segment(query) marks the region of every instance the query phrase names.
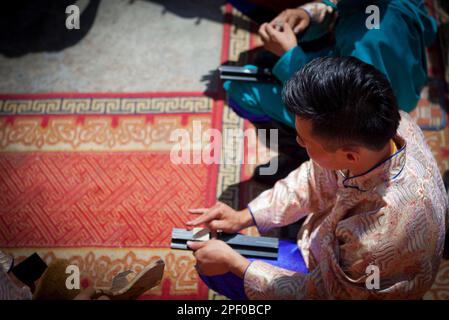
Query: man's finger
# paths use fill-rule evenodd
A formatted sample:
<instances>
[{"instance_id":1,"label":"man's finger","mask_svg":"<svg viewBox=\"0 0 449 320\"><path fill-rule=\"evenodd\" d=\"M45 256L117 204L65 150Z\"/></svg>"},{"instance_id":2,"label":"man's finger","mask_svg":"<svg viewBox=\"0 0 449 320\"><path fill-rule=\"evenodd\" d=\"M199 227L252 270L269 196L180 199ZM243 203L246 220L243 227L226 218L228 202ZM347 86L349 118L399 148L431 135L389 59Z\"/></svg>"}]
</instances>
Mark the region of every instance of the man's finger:
<instances>
[{"instance_id":1,"label":"man's finger","mask_svg":"<svg viewBox=\"0 0 449 320\"><path fill-rule=\"evenodd\" d=\"M281 31L282 27L284 23L284 19L276 19L269 23L269 24L271 27L278 31Z\"/></svg>"},{"instance_id":2,"label":"man's finger","mask_svg":"<svg viewBox=\"0 0 449 320\"><path fill-rule=\"evenodd\" d=\"M205 246L206 246L207 242L207 241L202 242L198 241L187 241L187 247L194 251L196 251Z\"/></svg>"},{"instance_id":3,"label":"man's finger","mask_svg":"<svg viewBox=\"0 0 449 320\"><path fill-rule=\"evenodd\" d=\"M207 208L195 208L191 209L188 209L188 212L194 214L202 214L207 213L209 209Z\"/></svg>"},{"instance_id":4,"label":"man's finger","mask_svg":"<svg viewBox=\"0 0 449 320\"><path fill-rule=\"evenodd\" d=\"M267 33L270 39L273 39L274 37L276 40L280 32L278 31L270 25L267 25L266 30ZM285 23L284 24L285 26Z\"/></svg>"},{"instance_id":5,"label":"man's finger","mask_svg":"<svg viewBox=\"0 0 449 320\"><path fill-rule=\"evenodd\" d=\"M294 33L292 28L288 23L284 23L283 29L284 33L289 33L293 34Z\"/></svg>"},{"instance_id":6,"label":"man's finger","mask_svg":"<svg viewBox=\"0 0 449 320\"><path fill-rule=\"evenodd\" d=\"M286 23L290 25L290 27L294 28L295 27L299 24L301 20L296 17L293 16L289 17L286 21Z\"/></svg>"},{"instance_id":7,"label":"man's finger","mask_svg":"<svg viewBox=\"0 0 449 320\"><path fill-rule=\"evenodd\" d=\"M306 29L307 25L307 21L304 19L303 19L294 27L293 31L294 33L298 33L302 32Z\"/></svg>"},{"instance_id":8,"label":"man's finger","mask_svg":"<svg viewBox=\"0 0 449 320\"><path fill-rule=\"evenodd\" d=\"M185 223L189 226L195 226L199 225L203 223L207 223L219 217L221 213L221 211L219 208L215 208L213 209L212 209L207 213L193 220L187 222Z\"/></svg>"},{"instance_id":9,"label":"man's finger","mask_svg":"<svg viewBox=\"0 0 449 320\"><path fill-rule=\"evenodd\" d=\"M274 27L274 26L278 25L282 25L284 20L285 19L283 19L276 18L272 20L269 24Z\"/></svg>"},{"instance_id":10,"label":"man's finger","mask_svg":"<svg viewBox=\"0 0 449 320\"><path fill-rule=\"evenodd\" d=\"M261 37L263 42L266 42L270 40L270 38L266 30L266 28L270 25L266 23L264 23L264 25L263 23L259 29L259 34Z\"/></svg>"},{"instance_id":11,"label":"man's finger","mask_svg":"<svg viewBox=\"0 0 449 320\"><path fill-rule=\"evenodd\" d=\"M225 222L223 221L217 220L213 220L215 221L211 221L208 225L208 229L215 233L215 232L220 231L224 229L225 229Z\"/></svg>"}]
</instances>

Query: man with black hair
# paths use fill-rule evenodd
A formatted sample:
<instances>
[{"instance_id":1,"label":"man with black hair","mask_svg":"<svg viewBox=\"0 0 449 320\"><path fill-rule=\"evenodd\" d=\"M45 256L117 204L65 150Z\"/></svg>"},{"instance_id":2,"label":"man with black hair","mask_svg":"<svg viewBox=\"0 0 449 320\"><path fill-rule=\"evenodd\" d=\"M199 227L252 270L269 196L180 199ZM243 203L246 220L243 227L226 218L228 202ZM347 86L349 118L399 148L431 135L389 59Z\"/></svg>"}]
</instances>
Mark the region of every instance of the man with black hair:
<instances>
[{"instance_id":1,"label":"man with black hair","mask_svg":"<svg viewBox=\"0 0 449 320\"><path fill-rule=\"evenodd\" d=\"M448 205L442 179L435 160L420 129L405 112L399 112L396 97L386 76L372 66L352 57L327 57L314 60L299 71L286 83L283 93L283 100L295 117L298 143L306 149L311 159L249 203L247 209L237 212L220 202L210 209L200 209L204 214L187 225L194 226L204 223L213 231L236 232L255 224L261 233L273 228L291 224L305 216L305 221L298 234L296 250L284 250L282 242L278 261L264 261L244 258L219 239L188 243L197 260L197 268L203 280L213 289L231 298L270 299L420 299L431 286L439 268L448 221Z\"/></svg>"}]
</instances>

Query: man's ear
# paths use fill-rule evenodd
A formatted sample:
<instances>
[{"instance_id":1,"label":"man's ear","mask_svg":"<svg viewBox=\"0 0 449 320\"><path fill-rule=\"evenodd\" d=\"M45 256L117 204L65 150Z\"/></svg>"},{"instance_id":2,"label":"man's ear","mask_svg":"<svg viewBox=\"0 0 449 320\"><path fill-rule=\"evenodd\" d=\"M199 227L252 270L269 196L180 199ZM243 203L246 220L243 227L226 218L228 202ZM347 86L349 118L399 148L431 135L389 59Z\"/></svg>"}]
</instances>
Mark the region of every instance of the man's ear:
<instances>
[{"instance_id":1,"label":"man's ear","mask_svg":"<svg viewBox=\"0 0 449 320\"><path fill-rule=\"evenodd\" d=\"M354 147L343 147L337 151L338 155L339 158L346 163L355 164L359 162L361 158L361 155L359 149Z\"/></svg>"}]
</instances>

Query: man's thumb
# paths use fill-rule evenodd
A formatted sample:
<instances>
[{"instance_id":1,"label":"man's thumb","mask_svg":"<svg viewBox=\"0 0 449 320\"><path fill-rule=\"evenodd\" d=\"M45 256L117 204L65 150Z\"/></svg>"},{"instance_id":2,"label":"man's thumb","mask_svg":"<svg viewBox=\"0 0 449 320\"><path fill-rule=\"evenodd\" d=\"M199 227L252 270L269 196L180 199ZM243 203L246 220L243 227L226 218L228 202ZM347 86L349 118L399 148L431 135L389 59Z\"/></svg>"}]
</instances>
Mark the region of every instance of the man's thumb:
<instances>
[{"instance_id":1,"label":"man's thumb","mask_svg":"<svg viewBox=\"0 0 449 320\"><path fill-rule=\"evenodd\" d=\"M293 32L292 28L289 23L285 22L284 21L283 27L283 31L291 31Z\"/></svg>"},{"instance_id":2,"label":"man's thumb","mask_svg":"<svg viewBox=\"0 0 449 320\"><path fill-rule=\"evenodd\" d=\"M187 247L192 250L195 251L205 246L206 242L204 241L187 241Z\"/></svg>"},{"instance_id":3,"label":"man's thumb","mask_svg":"<svg viewBox=\"0 0 449 320\"><path fill-rule=\"evenodd\" d=\"M304 20L302 20L295 26L293 30L295 34L302 32L306 29L307 25L307 21L303 19Z\"/></svg>"}]
</instances>

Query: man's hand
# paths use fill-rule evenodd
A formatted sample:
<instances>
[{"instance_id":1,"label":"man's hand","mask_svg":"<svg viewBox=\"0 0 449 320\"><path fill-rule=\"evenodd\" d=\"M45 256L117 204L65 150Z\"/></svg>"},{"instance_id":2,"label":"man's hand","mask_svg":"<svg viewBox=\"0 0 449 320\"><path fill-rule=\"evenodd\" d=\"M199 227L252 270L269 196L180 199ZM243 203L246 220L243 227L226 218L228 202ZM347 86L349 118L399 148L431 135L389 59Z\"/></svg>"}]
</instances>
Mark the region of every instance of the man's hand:
<instances>
[{"instance_id":1,"label":"man's hand","mask_svg":"<svg viewBox=\"0 0 449 320\"><path fill-rule=\"evenodd\" d=\"M275 18L270 22L270 25L275 28L280 25L287 23L291 28L295 34L302 33L306 29L307 29L310 24L310 17L308 13L304 10L300 8L296 9L288 9L283 11Z\"/></svg>"},{"instance_id":2,"label":"man's hand","mask_svg":"<svg viewBox=\"0 0 449 320\"><path fill-rule=\"evenodd\" d=\"M187 246L194 251L194 255L197 261L196 267L198 272L204 275L209 276L220 275L229 272L231 272L242 278L250 262L234 250L224 242L220 240L213 239L205 242L198 242L188 241Z\"/></svg>"},{"instance_id":3,"label":"man's hand","mask_svg":"<svg viewBox=\"0 0 449 320\"><path fill-rule=\"evenodd\" d=\"M268 23L263 23L259 29L259 34L263 42L265 49L277 55L278 56L282 56L286 52L292 48L297 46L297 39L292 29L288 23L284 23L282 27L282 31L276 30L272 25Z\"/></svg>"},{"instance_id":4,"label":"man's hand","mask_svg":"<svg viewBox=\"0 0 449 320\"><path fill-rule=\"evenodd\" d=\"M189 226L194 227L204 223L211 231L213 234L219 230L228 233L235 233L252 225L253 223L252 217L248 209L240 211L236 211L222 202L217 202L212 208L189 209L190 213L202 214L201 216L186 223Z\"/></svg>"}]
</instances>

